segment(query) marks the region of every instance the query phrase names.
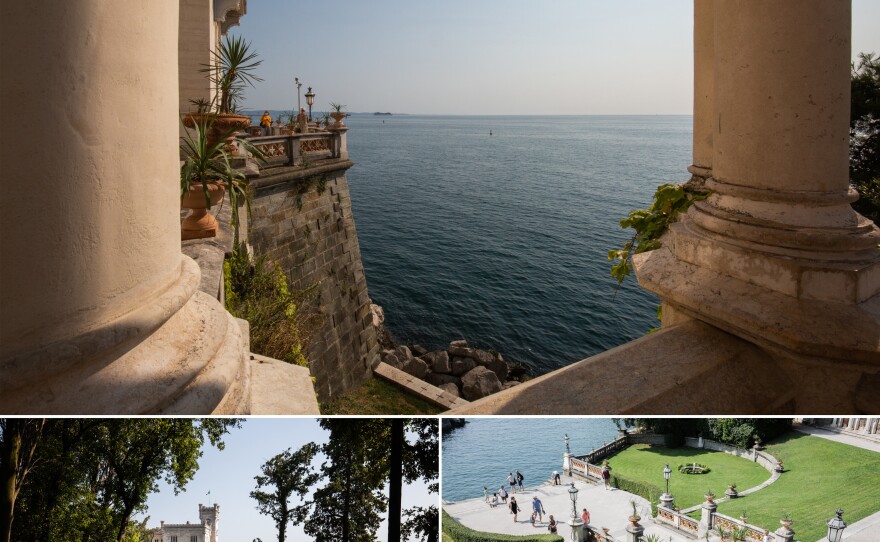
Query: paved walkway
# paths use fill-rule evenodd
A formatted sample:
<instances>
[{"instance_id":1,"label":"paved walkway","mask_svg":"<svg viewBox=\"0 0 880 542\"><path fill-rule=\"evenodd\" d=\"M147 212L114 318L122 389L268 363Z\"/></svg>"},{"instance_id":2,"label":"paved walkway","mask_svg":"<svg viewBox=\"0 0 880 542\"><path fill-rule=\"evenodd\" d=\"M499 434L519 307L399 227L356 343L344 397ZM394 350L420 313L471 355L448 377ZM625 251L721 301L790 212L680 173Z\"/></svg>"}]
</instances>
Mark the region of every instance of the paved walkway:
<instances>
[{"instance_id":1,"label":"paved walkway","mask_svg":"<svg viewBox=\"0 0 880 542\"><path fill-rule=\"evenodd\" d=\"M846 542L877 542L880 538L880 511L873 514L848 526L844 531L843 540ZM846 514L844 513L844 520L846 520Z\"/></svg>"},{"instance_id":2,"label":"paved walkway","mask_svg":"<svg viewBox=\"0 0 880 542\"><path fill-rule=\"evenodd\" d=\"M532 498L536 496L542 501L544 510L560 523L558 533L568 539L571 530L564 522L568 521L571 509L567 483L574 481L575 487L579 490L577 504L578 514L586 507L590 513L592 527L609 527L609 534L620 540L626 540L627 517L632 513L631 499L636 501L639 514L643 518L640 522L645 528L645 535L656 534L666 542L694 542L670 529L654 524L650 517L650 507L648 501L638 496L617 489L607 490L600 486L563 476L564 485L554 486L548 483L537 487L526 488L523 493L512 494L523 509L518 515L516 523L506 505L501 504L493 509L481 497L457 502L443 503L446 512L467 527L480 531L516 535L525 535L547 532L548 515L544 515L543 522L533 527L530 522Z\"/></svg>"},{"instance_id":3,"label":"paved walkway","mask_svg":"<svg viewBox=\"0 0 880 542\"><path fill-rule=\"evenodd\" d=\"M835 431L831 431L817 427L793 424L792 428L799 432L835 441L880 453L880 443L872 439L862 438L844 433L839 433Z\"/></svg>"}]
</instances>

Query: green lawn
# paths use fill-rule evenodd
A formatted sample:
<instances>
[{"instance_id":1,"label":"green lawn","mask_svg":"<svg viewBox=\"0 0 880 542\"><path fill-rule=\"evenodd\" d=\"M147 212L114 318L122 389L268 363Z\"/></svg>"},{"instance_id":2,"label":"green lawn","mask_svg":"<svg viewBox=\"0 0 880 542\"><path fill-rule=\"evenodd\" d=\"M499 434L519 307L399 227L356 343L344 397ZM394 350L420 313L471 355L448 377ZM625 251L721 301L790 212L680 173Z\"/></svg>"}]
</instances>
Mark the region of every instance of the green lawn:
<instances>
[{"instance_id":1,"label":"green lawn","mask_svg":"<svg viewBox=\"0 0 880 542\"><path fill-rule=\"evenodd\" d=\"M745 509L751 523L762 526L773 531L779 527L779 519L783 512L789 512L794 520L792 528L797 533L796 539L806 542L815 542L827 534L826 524L838 507L845 509L844 520L850 524L880 510L880 453L875 452L796 432L791 432L768 445L768 452L784 462L786 472L773 484L755 494L719 505L719 512L736 517Z\"/></svg>"},{"instance_id":2,"label":"green lawn","mask_svg":"<svg viewBox=\"0 0 880 542\"><path fill-rule=\"evenodd\" d=\"M320 408L321 413L325 415L340 415L399 414L403 415L414 414L435 415L444 410L415 396L408 394L400 388L376 377L370 379L362 386L328 403L321 403Z\"/></svg>"},{"instance_id":3,"label":"green lawn","mask_svg":"<svg viewBox=\"0 0 880 542\"><path fill-rule=\"evenodd\" d=\"M723 497L729 483L735 483L740 491L756 486L766 481L771 476L768 471L754 462L728 454L682 447L676 448L640 444L632 446L610 458L609 463L612 468L612 473L632 480L648 482L665 491L665 481L663 477L663 469L668 462L673 472L670 479L669 490L678 506L685 508L699 504L704 501L703 495L710 489L719 497ZM692 475L679 474L677 467L681 464L694 462L708 466L711 470L708 474Z\"/></svg>"}]
</instances>

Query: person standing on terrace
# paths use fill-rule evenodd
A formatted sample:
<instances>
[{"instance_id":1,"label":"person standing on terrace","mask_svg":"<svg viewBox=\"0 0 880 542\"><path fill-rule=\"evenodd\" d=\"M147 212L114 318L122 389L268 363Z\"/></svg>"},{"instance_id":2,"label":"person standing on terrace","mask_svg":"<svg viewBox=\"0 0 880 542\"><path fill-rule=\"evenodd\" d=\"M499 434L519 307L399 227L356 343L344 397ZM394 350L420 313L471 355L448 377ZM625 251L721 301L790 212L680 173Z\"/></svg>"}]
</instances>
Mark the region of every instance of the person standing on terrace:
<instances>
[{"instance_id":1,"label":"person standing on terrace","mask_svg":"<svg viewBox=\"0 0 880 542\"><path fill-rule=\"evenodd\" d=\"M270 130L272 122L271 116L267 109L261 117L260 121L260 125L262 133L262 135L266 136L270 135Z\"/></svg>"}]
</instances>

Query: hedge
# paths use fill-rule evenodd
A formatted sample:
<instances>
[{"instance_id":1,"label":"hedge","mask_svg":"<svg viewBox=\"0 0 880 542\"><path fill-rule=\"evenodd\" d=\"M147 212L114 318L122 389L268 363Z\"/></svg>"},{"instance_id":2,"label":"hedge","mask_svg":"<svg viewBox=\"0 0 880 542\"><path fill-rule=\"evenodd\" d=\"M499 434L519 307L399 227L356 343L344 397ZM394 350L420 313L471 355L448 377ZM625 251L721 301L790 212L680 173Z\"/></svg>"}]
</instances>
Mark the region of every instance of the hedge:
<instances>
[{"instance_id":1,"label":"hedge","mask_svg":"<svg viewBox=\"0 0 880 542\"><path fill-rule=\"evenodd\" d=\"M612 486L622 490L642 497L648 500L650 504L652 517L656 517L657 513L657 507L659 499L663 492L660 488L652 484L641 481L636 481L630 480L618 475L612 475Z\"/></svg>"},{"instance_id":2,"label":"hedge","mask_svg":"<svg viewBox=\"0 0 880 542\"><path fill-rule=\"evenodd\" d=\"M444 510L442 512L442 531L445 536L455 542L564 542L564 538L558 535L550 534L519 536L475 531L463 525L457 521Z\"/></svg>"}]
</instances>

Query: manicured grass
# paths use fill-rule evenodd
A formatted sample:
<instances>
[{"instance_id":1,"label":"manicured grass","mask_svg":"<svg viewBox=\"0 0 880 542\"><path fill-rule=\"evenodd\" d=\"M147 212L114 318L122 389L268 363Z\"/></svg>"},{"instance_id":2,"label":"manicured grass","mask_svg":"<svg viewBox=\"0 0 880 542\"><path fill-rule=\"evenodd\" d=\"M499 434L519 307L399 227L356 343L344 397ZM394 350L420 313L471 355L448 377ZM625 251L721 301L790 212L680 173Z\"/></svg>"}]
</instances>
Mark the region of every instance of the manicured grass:
<instances>
[{"instance_id":1,"label":"manicured grass","mask_svg":"<svg viewBox=\"0 0 880 542\"><path fill-rule=\"evenodd\" d=\"M376 414L386 415L393 414L424 414L431 415L440 413L444 410L416 397L408 394L398 387L378 378L371 378L362 386L328 403L322 403L320 407L321 413L326 415L337 414L343 415Z\"/></svg>"},{"instance_id":2,"label":"manicured grass","mask_svg":"<svg viewBox=\"0 0 880 542\"><path fill-rule=\"evenodd\" d=\"M779 519L784 512L788 512L794 520L792 528L797 534L795 538L805 542L817 541L827 534L826 522L833 517L837 507L843 508L845 521L850 524L880 510L880 454L818 437L791 432L769 444L767 451L783 462L786 470L776 482L760 491L740 499L719 504L718 511L737 518L745 509L750 522L773 531L779 527Z\"/></svg>"},{"instance_id":3,"label":"manicured grass","mask_svg":"<svg viewBox=\"0 0 880 542\"><path fill-rule=\"evenodd\" d=\"M719 498L723 497L729 483L736 483L739 491L756 486L766 481L771 475L766 469L749 460L720 452L715 452L684 447L678 448L669 448L644 444L636 444L608 459L614 474L633 480L648 482L665 491L665 481L663 477L663 470L667 462L672 470L669 489L675 500L676 505L685 508L699 504L705 500L703 496L710 488ZM708 466L711 470L708 474L692 475L680 474L677 467L681 464L689 464L694 462Z\"/></svg>"}]
</instances>

